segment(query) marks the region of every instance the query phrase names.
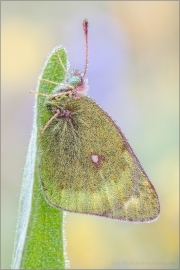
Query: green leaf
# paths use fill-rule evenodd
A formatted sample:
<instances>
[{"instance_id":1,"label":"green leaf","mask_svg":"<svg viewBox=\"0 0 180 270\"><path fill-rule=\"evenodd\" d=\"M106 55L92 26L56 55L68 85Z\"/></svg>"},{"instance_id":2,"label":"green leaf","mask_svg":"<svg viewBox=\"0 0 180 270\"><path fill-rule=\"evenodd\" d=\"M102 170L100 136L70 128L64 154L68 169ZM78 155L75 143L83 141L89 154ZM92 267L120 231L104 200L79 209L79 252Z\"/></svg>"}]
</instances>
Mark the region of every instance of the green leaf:
<instances>
[{"instance_id":1,"label":"green leaf","mask_svg":"<svg viewBox=\"0 0 180 270\"><path fill-rule=\"evenodd\" d=\"M45 200L43 195L39 177L38 166L38 140L40 132L49 118L49 115L44 104L46 98L39 95L36 98L34 110L34 123L25 166L21 193L16 235L13 258L12 269L64 269L66 265L67 261L65 257L65 237L63 227L63 212L49 205ZM65 73L59 61L55 51L58 49L63 63L66 68L67 64L67 57L64 48L60 47L56 47L48 57L39 79L44 78L51 81L61 83L65 77ZM42 81L38 81L37 90L38 91L45 94L50 94L55 85Z\"/></svg>"}]
</instances>

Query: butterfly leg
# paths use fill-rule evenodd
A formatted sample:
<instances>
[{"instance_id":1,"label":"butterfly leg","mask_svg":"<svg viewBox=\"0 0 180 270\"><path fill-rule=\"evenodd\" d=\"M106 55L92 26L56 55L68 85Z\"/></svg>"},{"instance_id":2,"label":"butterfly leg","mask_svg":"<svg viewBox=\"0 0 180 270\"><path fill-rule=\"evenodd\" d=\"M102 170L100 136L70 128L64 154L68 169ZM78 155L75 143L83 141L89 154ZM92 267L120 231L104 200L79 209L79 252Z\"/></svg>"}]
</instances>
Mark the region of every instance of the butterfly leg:
<instances>
[{"instance_id":1,"label":"butterfly leg","mask_svg":"<svg viewBox=\"0 0 180 270\"><path fill-rule=\"evenodd\" d=\"M67 75L68 73L68 72L64 66L62 62L62 59L61 58L58 50L56 50L56 53L58 57L58 59L60 63L60 64L65 72Z\"/></svg>"},{"instance_id":2,"label":"butterfly leg","mask_svg":"<svg viewBox=\"0 0 180 270\"><path fill-rule=\"evenodd\" d=\"M54 84L60 86L64 86L70 89L74 90L75 87L71 85L67 84L59 83L55 82L45 79L41 78L40 81L44 81L50 83L50 84Z\"/></svg>"},{"instance_id":3,"label":"butterfly leg","mask_svg":"<svg viewBox=\"0 0 180 270\"><path fill-rule=\"evenodd\" d=\"M59 109L58 108L56 114L55 114L50 118L51 119L47 121L44 127L41 132L41 134L42 136L45 130L50 124L57 116L61 115L61 113Z\"/></svg>"},{"instance_id":4,"label":"butterfly leg","mask_svg":"<svg viewBox=\"0 0 180 270\"><path fill-rule=\"evenodd\" d=\"M30 90L30 93L32 93L47 97L51 98L63 95L66 94L64 95L68 94L72 94L72 90L67 91L65 92L61 92L54 94L51 95L38 92L34 90Z\"/></svg>"}]
</instances>

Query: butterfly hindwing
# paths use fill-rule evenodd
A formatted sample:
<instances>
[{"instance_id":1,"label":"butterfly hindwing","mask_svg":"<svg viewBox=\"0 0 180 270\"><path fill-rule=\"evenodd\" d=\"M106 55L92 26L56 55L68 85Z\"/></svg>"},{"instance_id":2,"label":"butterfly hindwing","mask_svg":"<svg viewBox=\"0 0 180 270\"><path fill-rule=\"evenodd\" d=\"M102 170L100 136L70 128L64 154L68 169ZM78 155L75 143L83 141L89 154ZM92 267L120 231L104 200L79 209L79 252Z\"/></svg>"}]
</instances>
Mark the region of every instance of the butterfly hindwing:
<instances>
[{"instance_id":1,"label":"butterfly hindwing","mask_svg":"<svg viewBox=\"0 0 180 270\"><path fill-rule=\"evenodd\" d=\"M104 216L108 218L118 219L118 220L134 222L150 222L158 218L160 211L160 206L158 196L153 186L148 178L148 177L142 168L136 156L134 156L134 162L136 170L137 179L137 183L135 192L133 195L123 206L116 209L107 213L104 213Z\"/></svg>"}]
</instances>

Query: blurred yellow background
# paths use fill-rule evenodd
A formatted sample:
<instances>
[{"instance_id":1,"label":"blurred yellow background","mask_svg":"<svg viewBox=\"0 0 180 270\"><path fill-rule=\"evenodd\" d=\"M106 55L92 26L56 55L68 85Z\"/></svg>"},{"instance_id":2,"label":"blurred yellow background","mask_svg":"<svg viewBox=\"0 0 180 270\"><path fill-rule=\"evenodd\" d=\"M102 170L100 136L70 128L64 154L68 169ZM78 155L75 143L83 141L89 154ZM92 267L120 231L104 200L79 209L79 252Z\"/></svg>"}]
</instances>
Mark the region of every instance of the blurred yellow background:
<instances>
[{"instance_id":1,"label":"blurred yellow background","mask_svg":"<svg viewBox=\"0 0 180 270\"><path fill-rule=\"evenodd\" d=\"M72 269L178 269L178 182L179 164L178 155L179 151L178 126L179 87L178 83L179 71L179 24L178 1L1 1L2 49L1 57L2 76L1 80L2 96L1 104L2 112L2 197L1 258L1 269L10 269L18 210L19 197L25 160L32 127L34 96L29 94L29 89L35 89L38 76L48 53L57 45L62 44L68 51L68 56L72 68L83 69L84 61L84 42L81 22L84 17L89 19L89 69L87 75L90 87L89 95L94 98L116 122L123 132L150 178L158 193L161 205L161 213L159 219L153 223L141 224L132 224L90 216L67 213L66 218L67 255Z\"/></svg>"}]
</instances>

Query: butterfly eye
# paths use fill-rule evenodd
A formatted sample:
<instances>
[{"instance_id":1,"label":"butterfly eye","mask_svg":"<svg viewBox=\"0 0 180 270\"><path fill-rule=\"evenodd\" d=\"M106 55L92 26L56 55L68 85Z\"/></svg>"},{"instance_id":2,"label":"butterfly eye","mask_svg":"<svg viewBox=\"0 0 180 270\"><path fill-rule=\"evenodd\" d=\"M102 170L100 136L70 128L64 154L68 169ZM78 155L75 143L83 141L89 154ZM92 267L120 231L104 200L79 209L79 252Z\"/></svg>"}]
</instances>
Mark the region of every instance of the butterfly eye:
<instances>
[{"instance_id":1,"label":"butterfly eye","mask_svg":"<svg viewBox=\"0 0 180 270\"><path fill-rule=\"evenodd\" d=\"M73 86L75 86L81 82L82 78L81 78L77 76L72 76L69 80L69 84Z\"/></svg>"}]
</instances>

